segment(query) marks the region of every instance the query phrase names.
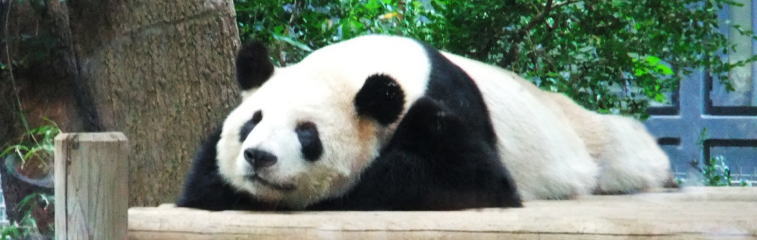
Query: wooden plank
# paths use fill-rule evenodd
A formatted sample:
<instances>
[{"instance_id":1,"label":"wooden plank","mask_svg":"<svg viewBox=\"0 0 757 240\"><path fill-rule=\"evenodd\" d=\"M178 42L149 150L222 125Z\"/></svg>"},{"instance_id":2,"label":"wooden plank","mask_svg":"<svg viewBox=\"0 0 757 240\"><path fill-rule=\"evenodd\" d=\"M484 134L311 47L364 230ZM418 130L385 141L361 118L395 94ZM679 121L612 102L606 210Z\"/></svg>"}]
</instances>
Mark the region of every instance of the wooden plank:
<instances>
[{"instance_id":1,"label":"wooden plank","mask_svg":"<svg viewBox=\"0 0 757 240\"><path fill-rule=\"evenodd\" d=\"M122 133L114 132L104 133L63 133L55 138L55 217L56 239L126 239L127 233L128 185L128 145L126 137Z\"/></svg>"},{"instance_id":2,"label":"wooden plank","mask_svg":"<svg viewBox=\"0 0 757 240\"><path fill-rule=\"evenodd\" d=\"M587 196L576 200L556 201L527 201L524 208L512 209L478 209L463 211L410 212L351 212L347 211L315 212L260 212L228 211L216 212L179 208L169 205L158 207L133 208L129 210L129 238L138 240L147 239L381 239L615 239L637 238L674 239L755 239L757 235L757 188L689 188L684 191L647 193L643 194L618 196Z\"/></svg>"}]
</instances>

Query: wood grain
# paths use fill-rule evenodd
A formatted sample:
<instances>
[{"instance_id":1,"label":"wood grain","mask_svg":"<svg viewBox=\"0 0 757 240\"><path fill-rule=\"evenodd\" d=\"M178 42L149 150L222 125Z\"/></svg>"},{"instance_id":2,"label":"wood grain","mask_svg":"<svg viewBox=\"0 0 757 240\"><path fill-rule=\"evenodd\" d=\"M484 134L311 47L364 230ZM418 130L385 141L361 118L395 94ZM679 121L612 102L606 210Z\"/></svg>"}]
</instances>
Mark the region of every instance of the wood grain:
<instances>
[{"instance_id":1,"label":"wood grain","mask_svg":"<svg viewBox=\"0 0 757 240\"><path fill-rule=\"evenodd\" d=\"M618 196L589 196L574 200L526 202L525 207L516 209L479 209L463 211L423 212L255 212L231 211L213 212L175 207L171 205L134 208L129 209L129 238L137 240L156 239L489 239L624 239L632 238L645 239L757 239L757 188L734 188L689 188L683 191L650 193Z\"/></svg>"},{"instance_id":2,"label":"wood grain","mask_svg":"<svg viewBox=\"0 0 757 240\"><path fill-rule=\"evenodd\" d=\"M128 199L128 141L122 133L114 132L104 133L63 133L55 138L55 213L56 239L126 239Z\"/></svg>"}]
</instances>

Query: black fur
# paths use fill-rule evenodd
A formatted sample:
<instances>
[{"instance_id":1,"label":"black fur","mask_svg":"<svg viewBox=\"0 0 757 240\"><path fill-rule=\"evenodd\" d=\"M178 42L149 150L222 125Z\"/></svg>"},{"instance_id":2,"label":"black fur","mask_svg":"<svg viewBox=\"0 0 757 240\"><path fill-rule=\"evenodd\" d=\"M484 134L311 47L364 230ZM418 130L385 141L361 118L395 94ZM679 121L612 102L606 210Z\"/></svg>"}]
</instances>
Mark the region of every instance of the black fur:
<instances>
[{"instance_id":1,"label":"black fur","mask_svg":"<svg viewBox=\"0 0 757 240\"><path fill-rule=\"evenodd\" d=\"M185 182L182 193L177 202L177 206L203 209L210 210L240 210L244 209L249 210L274 210L275 206L258 201L253 198L248 194L238 192L223 180L218 171L216 156L217 154L216 145L220 138L220 129L209 136L202 145L193 160L193 164Z\"/></svg>"},{"instance_id":2,"label":"black fur","mask_svg":"<svg viewBox=\"0 0 757 240\"><path fill-rule=\"evenodd\" d=\"M389 76L381 74L376 74L367 78L364 84L354 98L354 105L359 116L366 116L374 119L379 123L383 125L391 124L397 120L403 109L405 95L398 83L394 79Z\"/></svg>"},{"instance_id":3,"label":"black fur","mask_svg":"<svg viewBox=\"0 0 757 240\"><path fill-rule=\"evenodd\" d=\"M301 144L301 151L305 159L309 161L315 161L319 159L323 151L322 143L320 139L317 127L314 123L310 122L305 122L298 124L295 130L298 137L298 139Z\"/></svg>"},{"instance_id":4,"label":"black fur","mask_svg":"<svg viewBox=\"0 0 757 240\"><path fill-rule=\"evenodd\" d=\"M239 142L243 142L254 128L262 119L262 112L259 110L254 113L252 118L249 120L241 127L239 137L240 137Z\"/></svg>"},{"instance_id":5,"label":"black fur","mask_svg":"<svg viewBox=\"0 0 757 240\"><path fill-rule=\"evenodd\" d=\"M269 152L262 150L253 148L249 148L244 151L244 157L248 164L253 167L253 169L257 171L274 165L277 162L278 158L274 155Z\"/></svg>"},{"instance_id":6,"label":"black fur","mask_svg":"<svg viewBox=\"0 0 757 240\"><path fill-rule=\"evenodd\" d=\"M459 116L448 111L436 101L424 97L415 102L398 126L395 135L376 160L360 175L360 181L352 190L342 197L324 201L309 208L313 210L448 210L485 207L521 207L520 199L507 171L500 162L497 151L486 141L473 135L468 123Z\"/></svg>"},{"instance_id":7,"label":"black fur","mask_svg":"<svg viewBox=\"0 0 757 240\"><path fill-rule=\"evenodd\" d=\"M236 75L239 86L243 90L249 90L253 88L257 88L270 78L274 71L274 67L269 58L266 47L261 42L253 42L242 47L237 54L236 63Z\"/></svg>"},{"instance_id":8,"label":"black fur","mask_svg":"<svg viewBox=\"0 0 757 240\"><path fill-rule=\"evenodd\" d=\"M445 57L437 50L423 43L419 43L424 46L432 65L427 88L426 96L440 102L452 112L461 117L471 131L471 138L483 138L492 146L496 146L497 139L489 113L481 93L473 80L458 66L453 63Z\"/></svg>"}]
</instances>

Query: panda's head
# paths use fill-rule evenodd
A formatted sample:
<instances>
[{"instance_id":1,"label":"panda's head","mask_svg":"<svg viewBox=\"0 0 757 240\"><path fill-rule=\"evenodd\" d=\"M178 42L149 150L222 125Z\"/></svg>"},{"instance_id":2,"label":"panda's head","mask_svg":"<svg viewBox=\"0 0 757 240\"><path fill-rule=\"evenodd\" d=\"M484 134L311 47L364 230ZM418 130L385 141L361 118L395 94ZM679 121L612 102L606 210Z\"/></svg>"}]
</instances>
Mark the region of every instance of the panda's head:
<instances>
[{"instance_id":1,"label":"panda's head","mask_svg":"<svg viewBox=\"0 0 757 240\"><path fill-rule=\"evenodd\" d=\"M341 195L355 183L361 171L377 156L381 146L402 114L405 103L405 94L399 84L390 76L379 72L367 73L358 76L301 63L282 68L275 68L270 62L264 46L254 43L241 48L237 58L237 77L243 96L241 104L233 110L224 122L220 141L217 146L219 170L224 179L237 189L248 193L260 200L299 209L320 200Z\"/></svg>"}]
</instances>

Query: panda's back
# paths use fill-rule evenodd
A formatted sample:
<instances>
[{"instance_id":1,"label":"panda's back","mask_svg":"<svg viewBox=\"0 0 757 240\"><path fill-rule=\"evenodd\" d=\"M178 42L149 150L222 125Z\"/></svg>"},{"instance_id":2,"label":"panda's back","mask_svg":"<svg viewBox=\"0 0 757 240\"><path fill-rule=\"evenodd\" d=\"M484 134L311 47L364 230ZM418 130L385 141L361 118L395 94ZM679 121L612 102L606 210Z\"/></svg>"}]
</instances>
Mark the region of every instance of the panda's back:
<instances>
[{"instance_id":1,"label":"panda's back","mask_svg":"<svg viewBox=\"0 0 757 240\"><path fill-rule=\"evenodd\" d=\"M573 129L565 117L555 112L545 93L529 82L506 70L445 52L446 57L459 66L473 79L480 90L491 115L492 121L498 140L498 146L502 160L511 169L511 173L524 200L558 198L589 193L594 186L597 169L578 134Z\"/></svg>"}]
</instances>

